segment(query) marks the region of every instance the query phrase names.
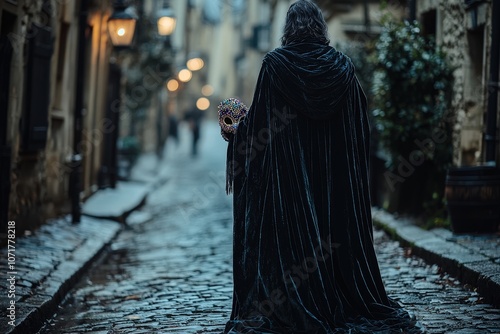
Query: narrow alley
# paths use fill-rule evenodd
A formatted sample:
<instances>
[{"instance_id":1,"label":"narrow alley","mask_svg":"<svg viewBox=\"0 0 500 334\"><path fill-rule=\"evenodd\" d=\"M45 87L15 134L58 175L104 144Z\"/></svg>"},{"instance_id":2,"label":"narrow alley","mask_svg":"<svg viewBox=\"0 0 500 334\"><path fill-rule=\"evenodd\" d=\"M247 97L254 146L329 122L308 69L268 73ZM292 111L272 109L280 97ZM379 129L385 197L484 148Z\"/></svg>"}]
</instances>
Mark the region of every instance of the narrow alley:
<instances>
[{"instance_id":1,"label":"narrow alley","mask_svg":"<svg viewBox=\"0 0 500 334\"><path fill-rule=\"evenodd\" d=\"M39 334L58 333L177 333L181 334L204 333L221 333L231 311L232 283L231 263L232 223L231 197L224 193L224 179L226 144L220 137L218 125L212 121L206 121L202 129L199 155L192 157L190 149L190 134L185 126L181 126L179 147L173 141L167 145L164 158L156 170L168 168L169 179L149 195L147 204L140 211L151 218L142 223L129 222L130 227L123 231L105 255L78 284L60 307L57 315L47 322ZM429 266L380 231L375 231L376 246L382 273L389 295L405 305L419 320L428 333L500 333L500 311L483 302L478 294L440 270L437 266Z\"/></svg>"}]
</instances>

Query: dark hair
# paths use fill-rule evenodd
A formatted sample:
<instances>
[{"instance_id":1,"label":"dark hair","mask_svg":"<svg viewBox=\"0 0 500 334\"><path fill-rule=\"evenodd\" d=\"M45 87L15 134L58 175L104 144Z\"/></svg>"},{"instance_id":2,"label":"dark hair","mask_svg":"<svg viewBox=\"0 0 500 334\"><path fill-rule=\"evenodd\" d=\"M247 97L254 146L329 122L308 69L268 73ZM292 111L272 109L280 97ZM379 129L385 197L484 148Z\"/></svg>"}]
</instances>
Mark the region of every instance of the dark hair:
<instances>
[{"instance_id":1,"label":"dark hair","mask_svg":"<svg viewBox=\"0 0 500 334\"><path fill-rule=\"evenodd\" d=\"M293 42L306 42L312 40L326 44L330 43L327 30L327 24L319 7L311 1L307 0L299 0L291 5L287 13L283 36L282 36L281 41L282 45L287 45Z\"/></svg>"}]
</instances>

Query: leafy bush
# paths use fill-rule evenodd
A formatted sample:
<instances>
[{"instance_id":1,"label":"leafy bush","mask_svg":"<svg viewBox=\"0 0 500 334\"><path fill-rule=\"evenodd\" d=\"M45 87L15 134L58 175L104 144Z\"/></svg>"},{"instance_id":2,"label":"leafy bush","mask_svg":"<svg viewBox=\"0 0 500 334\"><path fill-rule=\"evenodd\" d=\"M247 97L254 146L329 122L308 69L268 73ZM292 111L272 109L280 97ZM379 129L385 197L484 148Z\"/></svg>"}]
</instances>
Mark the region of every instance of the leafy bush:
<instances>
[{"instance_id":1,"label":"leafy bush","mask_svg":"<svg viewBox=\"0 0 500 334\"><path fill-rule=\"evenodd\" d=\"M355 72L360 83L368 99L369 104L372 100L371 95L371 89L374 70L374 63L370 59L370 54L372 51L372 43L357 41L351 41L347 42L343 41L337 41L334 45L335 48L348 56L351 60L355 67Z\"/></svg>"},{"instance_id":2,"label":"leafy bush","mask_svg":"<svg viewBox=\"0 0 500 334\"><path fill-rule=\"evenodd\" d=\"M450 109L453 70L447 61L444 53L437 47L432 39L424 38L421 34L418 23L401 22L401 23L387 22L376 44L374 61L376 68L373 83L374 107L373 114L380 137L380 141L384 149L388 151L390 159L389 166L394 167L398 162L399 157L407 158L411 152L419 148L414 141L432 139L434 130L442 130L450 141L451 135ZM440 170L445 170L451 162L452 152L452 144L436 145L435 149L426 151L426 158L433 163Z\"/></svg>"},{"instance_id":3,"label":"leafy bush","mask_svg":"<svg viewBox=\"0 0 500 334\"><path fill-rule=\"evenodd\" d=\"M389 170L384 176L392 193L389 205L390 210L405 213L416 214L426 221L444 221L446 215L443 204L444 181L447 168L451 165L453 152L451 143L453 114L451 110L451 97L453 81L453 69L449 64L444 53L432 39L422 36L418 23L400 22L392 22L385 20L383 31L375 45L375 51L372 58L375 68L372 88L373 104L373 117L380 146L386 157Z\"/></svg>"}]
</instances>

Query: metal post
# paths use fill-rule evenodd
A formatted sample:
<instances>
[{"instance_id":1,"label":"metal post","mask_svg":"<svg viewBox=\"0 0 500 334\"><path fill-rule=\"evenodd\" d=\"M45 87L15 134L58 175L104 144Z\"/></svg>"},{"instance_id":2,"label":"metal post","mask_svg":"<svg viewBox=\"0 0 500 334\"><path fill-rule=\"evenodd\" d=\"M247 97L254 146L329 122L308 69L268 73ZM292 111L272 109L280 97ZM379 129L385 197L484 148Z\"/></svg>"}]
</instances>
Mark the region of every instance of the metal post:
<instances>
[{"instance_id":1,"label":"metal post","mask_svg":"<svg viewBox=\"0 0 500 334\"><path fill-rule=\"evenodd\" d=\"M409 0L409 21L412 22L416 20L416 16L417 8L416 0Z\"/></svg>"},{"instance_id":2,"label":"metal post","mask_svg":"<svg viewBox=\"0 0 500 334\"><path fill-rule=\"evenodd\" d=\"M163 132L164 125L163 127L163 114L164 114L162 101L161 94L161 89L157 94L158 107L157 110L157 149L157 155L159 160L163 159L162 158L163 148L164 139Z\"/></svg>"},{"instance_id":3,"label":"metal post","mask_svg":"<svg viewBox=\"0 0 500 334\"><path fill-rule=\"evenodd\" d=\"M370 18L369 11L369 5L368 0L364 0L363 4L364 6L364 18L365 32L368 33L370 32L371 28Z\"/></svg>"},{"instance_id":4,"label":"metal post","mask_svg":"<svg viewBox=\"0 0 500 334\"><path fill-rule=\"evenodd\" d=\"M488 87L488 102L485 141L486 150L485 154L486 162L494 163L496 160L497 136L497 122L498 100L498 93L500 86L499 77L500 43L500 3L497 1L492 1L492 14L491 16L492 24L490 62L490 75Z\"/></svg>"},{"instance_id":5,"label":"metal post","mask_svg":"<svg viewBox=\"0 0 500 334\"><path fill-rule=\"evenodd\" d=\"M81 5L79 13L78 49L77 58L76 90L75 95L74 124L73 151L73 155L71 159L70 186L70 195L72 211L72 223L79 223L81 219L80 195L82 188L81 181L82 163L81 148L83 124L83 107L85 71L85 53L87 39L86 37L88 10L88 0L81 0Z\"/></svg>"}]
</instances>

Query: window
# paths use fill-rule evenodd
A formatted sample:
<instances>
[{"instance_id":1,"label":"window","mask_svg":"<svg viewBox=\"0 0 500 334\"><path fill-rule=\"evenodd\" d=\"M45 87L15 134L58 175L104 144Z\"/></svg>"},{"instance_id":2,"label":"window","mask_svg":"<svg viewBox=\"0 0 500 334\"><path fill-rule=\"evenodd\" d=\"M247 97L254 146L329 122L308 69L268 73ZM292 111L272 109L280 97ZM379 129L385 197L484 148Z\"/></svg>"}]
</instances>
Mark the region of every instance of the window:
<instances>
[{"instance_id":1,"label":"window","mask_svg":"<svg viewBox=\"0 0 500 334\"><path fill-rule=\"evenodd\" d=\"M425 36L430 37L436 37L437 29L437 11L435 10L431 10L422 14L421 19L422 31Z\"/></svg>"},{"instance_id":2,"label":"window","mask_svg":"<svg viewBox=\"0 0 500 334\"><path fill-rule=\"evenodd\" d=\"M65 23L61 23L60 29L60 33L58 47L56 78L55 95L54 108L58 110L63 110L63 97L65 96L64 91L67 88L64 84L64 73L66 61L67 37L68 39L69 24Z\"/></svg>"}]
</instances>

